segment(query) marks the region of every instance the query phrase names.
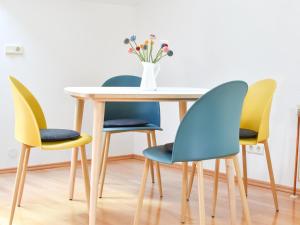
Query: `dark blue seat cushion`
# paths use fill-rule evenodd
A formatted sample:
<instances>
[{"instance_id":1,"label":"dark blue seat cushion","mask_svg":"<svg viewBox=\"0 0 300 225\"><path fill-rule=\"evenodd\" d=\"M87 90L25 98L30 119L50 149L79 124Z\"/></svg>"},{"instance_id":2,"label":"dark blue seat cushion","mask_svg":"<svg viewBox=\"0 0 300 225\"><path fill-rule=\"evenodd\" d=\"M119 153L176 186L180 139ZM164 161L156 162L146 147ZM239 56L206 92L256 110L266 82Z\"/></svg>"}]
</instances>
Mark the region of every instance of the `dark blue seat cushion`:
<instances>
[{"instance_id":1,"label":"dark blue seat cushion","mask_svg":"<svg viewBox=\"0 0 300 225\"><path fill-rule=\"evenodd\" d=\"M80 133L76 131L64 129L40 129L40 134L42 142L50 142L61 141L72 140L76 139L80 137Z\"/></svg>"},{"instance_id":2,"label":"dark blue seat cushion","mask_svg":"<svg viewBox=\"0 0 300 225\"><path fill-rule=\"evenodd\" d=\"M241 139L244 139L257 138L258 134L257 132L249 129L245 129L241 128L240 129L239 135ZM173 147L174 143L168 143L164 145L164 149L167 151L172 151L173 149Z\"/></svg>"},{"instance_id":3,"label":"dark blue seat cushion","mask_svg":"<svg viewBox=\"0 0 300 225\"><path fill-rule=\"evenodd\" d=\"M258 134L258 132L248 129L246 129L240 128L239 137L242 139L244 139L257 138Z\"/></svg>"},{"instance_id":4,"label":"dark blue seat cushion","mask_svg":"<svg viewBox=\"0 0 300 225\"><path fill-rule=\"evenodd\" d=\"M168 143L164 145L164 149L167 151L168 151L172 152L174 143Z\"/></svg>"},{"instance_id":5,"label":"dark blue seat cushion","mask_svg":"<svg viewBox=\"0 0 300 225\"><path fill-rule=\"evenodd\" d=\"M140 119L116 119L112 120L108 120L104 121L104 127L132 127L143 126L149 123L148 122L148 121Z\"/></svg>"}]
</instances>

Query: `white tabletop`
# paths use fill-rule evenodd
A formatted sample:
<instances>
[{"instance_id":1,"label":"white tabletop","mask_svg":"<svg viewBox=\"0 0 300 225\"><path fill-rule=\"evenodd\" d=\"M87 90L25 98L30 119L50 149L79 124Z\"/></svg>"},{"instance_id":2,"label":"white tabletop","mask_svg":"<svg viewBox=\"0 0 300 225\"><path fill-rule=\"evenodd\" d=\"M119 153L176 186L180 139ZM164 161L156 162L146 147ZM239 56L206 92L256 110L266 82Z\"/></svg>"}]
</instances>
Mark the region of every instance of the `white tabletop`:
<instances>
[{"instance_id":1,"label":"white tabletop","mask_svg":"<svg viewBox=\"0 0 300 225\"><path fill-rule=\"evenodd\" d=\"M74 97L81 98L102 100L109 101L120 101L125 100L123 101L130 100L132 101L157 100L173 101L178 100L195 100L199 98L209 90L207 89L196 88L180 87L160 87L156 89L158 90L152 91L147 91L143 90L138 87L67 87L63 90L68 94Z\"/></svg>"}]
</instances>

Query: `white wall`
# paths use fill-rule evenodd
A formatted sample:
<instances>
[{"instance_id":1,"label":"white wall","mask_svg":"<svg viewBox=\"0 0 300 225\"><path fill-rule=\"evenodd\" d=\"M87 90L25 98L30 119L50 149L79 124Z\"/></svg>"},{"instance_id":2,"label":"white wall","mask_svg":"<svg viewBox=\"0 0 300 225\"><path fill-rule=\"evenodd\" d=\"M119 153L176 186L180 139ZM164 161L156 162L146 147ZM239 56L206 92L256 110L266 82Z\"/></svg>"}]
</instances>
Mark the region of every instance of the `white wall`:
<instances>
[{"instance_id":1,"label":"white wall","mask_svg":"<svg viewBox=\"0 0 300 225\"><path fill-rule=\"evenodd\" d=\"M294 158L296 123L296 106L300 100L299 76L300 72L300 44L299 40L300 34L300 2L295 0L259 0L245 1L231 0L227 1L217 0L207 1L191 0L187 1L175 0L169 0L161 1L155 0L141 5L137 8L138 18L139 37L145 38L149 32L155 33L160 38L169 40L171 46L174 50L174 58L163 61L158 81L160 85L201 87L210 88L228 80L240 79L246 81L250 84L257 80L269 77L276 79L278 83L271 116L271 127L270 146L275 175L278 183L288 185L292 184L292 175ZM166 130L158 134L158 143L164 143L173 140L178 124L178 116L174 113L177 109L177 105L163 104L161 117L163 118L162 127ZM249 155L249 177L268 181L268 174L264 156ZM138 135L135 139L136 153L141 153L140 149L145 146ZM206 166L212 168L213 163L209 162Z\"/></svg>"},{"instance_id":2,"label":"white wall","mask_svg":"<svg viewBox=\"0 0 300 225\"><path fill-rule=\"evenodd\" d=\"M110 76L123 73L131 74L135 72L135 63L127 57L126 49L123 44L123 40L130 30L135 30L134 12L132 7L123 5L112 5L102 4L98 1L58 0L37 1L33 0L0 0L0 131L1 149L0 168L4 168L16 166L20 146L14 138L14 120L12 99L9 87L8 75L14 75L21 81L36 95L44 110L49 127L56 128L73 128L74 100L63 92L63 88L67 86L97 86ZM30 164L36 164L70 160L70 151L54 152L42 152L37 150L32 153ZM112 138L111 151L112 155L128 154L133 148L133 136L117 135ZM5 56L4 51L5 44L21 44L24 48L26 53L22 56ZM84 131L91 133L91 126L92 117L90 102L86 107L84 118ZM122 149L118 143L122 143Z\"/></svg>"},{"instance_id":3,"label":"white wall","mask_svg":"<svg viewBox=\"0 0 300 225\"><path fill-rule=\"evenodd\" d=\"M158 80L159 86L185 86L210 88L228 80L241 79L251 83L259 79L271 77L278 81L278 88L274 101L271 119L271 130L270 145L276 179L279 184L291 185L294 155L296 121L295 110L300 98L300 94L298 90L300 57L299 31L300 19L300 2L295 0L238 1L234 0L225 1L219 0L206 1L192 0L185 1L175 0L164 0L140 1L139 6L137 0L123 1L116 0L114 5L101 4L102 0L54 0L42 1L0 0L0 122L1 151L0 168L16 165L17 159L14 152L18 152L19 146L13 137L13 113L11 96L8 85L7 76L13 74L26 84L36 95L42 104L50 127L72 127L74 101L63 93L63 87L80 85L94 86L114 74L138 72L140 68L134 59L128 56L122 42L124 37L137 30L138 38L143 39L150 33L155 33L159 38L168 39L175 53L173 58L164 60ZM171 103L163 103L162 108L162 126L165 131L158 134L158 143L164 143L173 140L178 124L177 106ZM125 154L133 151L139 154L146 145L145 137L139 134L135 136L122 136L113 137L112 146L112 154ZM266 180L268 176L264 156L249 155L249 177ZM37 151L33 153L31 163L38 163L62 161L69 159L69 152L43 153ZM25 47L25 56L9 57L4 55L3 46L10 43L19 43ZM84 130L91 132L91 118L89 103L84 118ZM207 163L206 167L211 167L213 163Z\"/></svg>"}]
</instances>

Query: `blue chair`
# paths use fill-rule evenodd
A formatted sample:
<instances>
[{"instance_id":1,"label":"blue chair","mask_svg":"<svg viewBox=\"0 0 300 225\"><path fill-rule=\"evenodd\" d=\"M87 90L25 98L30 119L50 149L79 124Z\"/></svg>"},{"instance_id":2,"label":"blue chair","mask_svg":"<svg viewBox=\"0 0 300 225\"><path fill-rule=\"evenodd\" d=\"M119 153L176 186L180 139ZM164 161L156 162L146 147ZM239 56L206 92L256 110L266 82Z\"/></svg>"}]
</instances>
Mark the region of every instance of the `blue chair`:
<instances>
[{"instance_id":1,"label":"blue chair","mask_svg":"<svg viewBox=\"0 0 300 225\"><path fill-rule=\"evenodd\" d=\"M156 146L156 141L155 130L162 130L160 127L160 106L158 102L112 102L110 103L106 103L105 110L104 126L103 130L106 134L105 135L105 141L104 148L102 152L102 157L103 159L101 172L100 176L99 195L100 199L102 196L106 170L108 154L109 150L110 138L112 134L126 132L141 132L146 133L147 137L148 147ZM141 78L136 76L128 75L122 75L120 76L113 77L106 81L102 86L105 87L140 87ZM162 197L162 188L160 176L160 170L159 163L156 163L157 180L159 188L160 194ZM152 181L154 184L154 172L153 165L151 162L151 171Z\"/></svg>"},{"instance_id":2,"label":"blue chair","mask_svg":"<svg viewBox=\"0 0 300 225\"><path fill-rule=\"evenodd\" d=\"M207 160L224 158L226 162L226 170L228 182L229 199L232 224L235 224L235 208L234 177L232 163L233 161L235 169L244 210L244 214L248 225L251 224L249 213L248 205L236 155L239 153L239 129L241 113L244 98L247 92L247 84L242 81L233 81L221 85L215 88L200 98L189 110L182 121L177 132L174 144L170 150L170 145L165 145L148 148L143 153L146 159L145 161L144 172L141 185L136 213L134 220L134 225L138 224L143 202L145 188L150 162L154 161L159 163L170 164L181 162L183 163L181 223L185 223L187 198L187 182L188 162L197 162L199 207L200 217L200 225L205 225L204 184L202 161Z\"/></svg>"}]
</instances>

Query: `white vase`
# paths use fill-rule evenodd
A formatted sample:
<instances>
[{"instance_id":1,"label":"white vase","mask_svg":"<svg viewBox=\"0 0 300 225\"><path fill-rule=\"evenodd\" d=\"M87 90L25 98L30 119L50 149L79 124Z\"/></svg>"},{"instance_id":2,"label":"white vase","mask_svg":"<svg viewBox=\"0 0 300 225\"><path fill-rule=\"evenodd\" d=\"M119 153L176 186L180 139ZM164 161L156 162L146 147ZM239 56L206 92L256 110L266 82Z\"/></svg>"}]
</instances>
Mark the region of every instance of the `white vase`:
<instances>
[{"instance_id":1,"label":"white vase","mask_svg":"<svg viewBox=\"0 0 300 225\"><path fill-rule=\"evenodd\" d=\"M144 90L152 91L157 89L156 79L160 70L160 66L161 65L148 62L142 62L143 68L143 69L142 79L140 87L143 91Z\"/></svg>"}]
</instances>

